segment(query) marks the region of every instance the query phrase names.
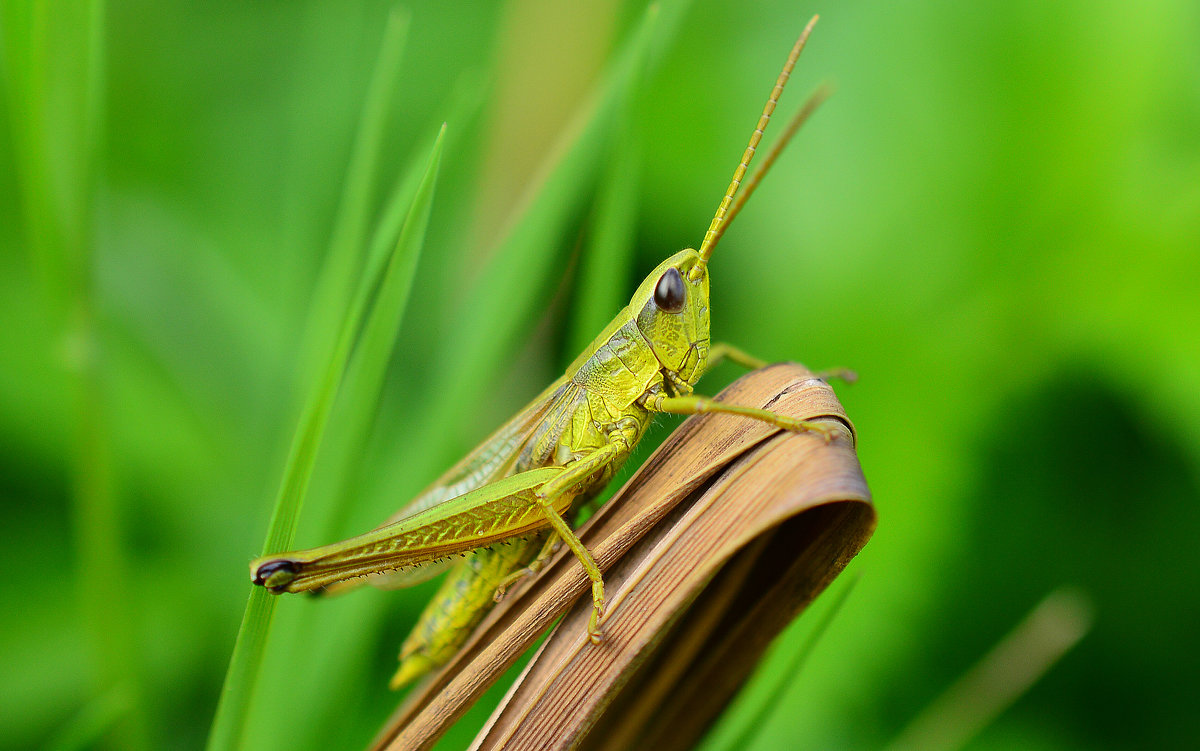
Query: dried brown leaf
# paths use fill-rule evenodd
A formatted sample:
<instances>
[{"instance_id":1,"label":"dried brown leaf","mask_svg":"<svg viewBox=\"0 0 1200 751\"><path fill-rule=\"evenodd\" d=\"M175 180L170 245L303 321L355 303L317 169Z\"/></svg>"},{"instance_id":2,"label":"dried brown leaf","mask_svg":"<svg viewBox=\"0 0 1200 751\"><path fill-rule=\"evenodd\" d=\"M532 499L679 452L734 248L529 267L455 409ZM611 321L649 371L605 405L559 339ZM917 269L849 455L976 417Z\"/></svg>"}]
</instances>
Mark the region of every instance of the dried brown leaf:
<instances>
[{"instance_id":1,"label":"dried brown leaf","mask_svg":"<svg viewBox=\"0 0 1200 751\"><path fill-rule=\"evenodd\" d=\"M725 402L765 407L797 418L823 420L837 431L832 444L811 433L790 434L751 420L722 414L687 419L614 497L579 532L604 572L608 599L602 645L589 644L585 627L590 609L590 582L572 555L560 554L539 576L508 596L489 616L454 659L408 696L375 740L373 749L427 749L559 617L566 614L476 740L475 749L641 748L686 749L695 744L745 680L772 638L844 568L872 534L876 519L854 450L854 430L830 387L800 366L786 363L751 373L718 395Z\"/></svg>"}]
</instances>

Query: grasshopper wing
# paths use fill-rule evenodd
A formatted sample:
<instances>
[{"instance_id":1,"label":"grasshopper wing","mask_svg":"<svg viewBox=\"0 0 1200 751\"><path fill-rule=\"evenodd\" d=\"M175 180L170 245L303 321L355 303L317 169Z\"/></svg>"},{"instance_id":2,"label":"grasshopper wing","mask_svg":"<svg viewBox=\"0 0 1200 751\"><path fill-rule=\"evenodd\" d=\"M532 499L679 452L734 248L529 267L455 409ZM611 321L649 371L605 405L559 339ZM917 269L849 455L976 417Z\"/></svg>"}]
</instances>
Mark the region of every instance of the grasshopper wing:
<instances>
[{"instance_id":1,"label":"grasshopper wing","mask_svg":"<svg viewBox=\"0 0 1200 751\"><path fill-rule=\"evenodd\" d=\"M348 579L424 565L499 542L536 533L549 526L545 514L534 495L538 488L562 473L562 467L543 467L499 479L475 490L424 509L395 522L342 542L284 555L259 558L251 563L252 580L276 593L311 591ZM563 494L554 509L561 514L570 505L571 497Z\"/></svg>"}]
</instances>

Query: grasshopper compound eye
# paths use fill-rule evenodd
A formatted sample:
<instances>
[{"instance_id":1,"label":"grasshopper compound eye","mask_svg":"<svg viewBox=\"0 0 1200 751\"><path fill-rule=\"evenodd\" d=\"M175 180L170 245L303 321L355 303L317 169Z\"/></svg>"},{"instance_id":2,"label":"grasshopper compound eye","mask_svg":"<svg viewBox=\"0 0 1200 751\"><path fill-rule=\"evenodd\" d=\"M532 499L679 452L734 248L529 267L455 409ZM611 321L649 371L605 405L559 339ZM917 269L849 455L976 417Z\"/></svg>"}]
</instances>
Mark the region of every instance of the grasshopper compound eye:
<instances>
[{"instance_id":1,"label":"grasshopper compound eye","mask_svg":"<svg viewBox=\"0 0 1200 751\"><path fill-rule=\"evenodd\" d=\"M660 278L656 285L653 298L657 307L664 312L675 313L682 311L685 301L685 287L684 282L678 270L670 267Z\"/></svg>"}]
</instances>

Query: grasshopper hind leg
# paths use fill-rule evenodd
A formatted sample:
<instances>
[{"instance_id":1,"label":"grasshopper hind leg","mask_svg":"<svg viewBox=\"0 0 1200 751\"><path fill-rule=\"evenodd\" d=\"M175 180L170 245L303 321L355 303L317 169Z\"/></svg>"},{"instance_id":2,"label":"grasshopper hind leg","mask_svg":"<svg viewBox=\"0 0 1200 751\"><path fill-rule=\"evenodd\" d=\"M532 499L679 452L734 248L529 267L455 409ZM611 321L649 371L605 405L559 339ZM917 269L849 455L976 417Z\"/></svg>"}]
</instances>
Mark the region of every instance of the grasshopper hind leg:
<instances>
[{"instance_id":1,"label":"grasshopper hind leg","mask_svg":"<svg viewBox=\"0 0 1200 751\"><path fill-rule=\"evenodd\" d=\"M568 546L579 560L592 583L592 591L593 607L587 628L589 641L598 645L602 640L602 634L599 625L605 606L605 598L602 573L591 554L558 512L547 502L539 499L543 512L557 534Z\"/></svg>"},{"instance_id":2,"label":"grasshopper hind leg","mask_svg":"<svg viewBox=\"0 0 1200 751\"><path fill-rule=\"evenodd\" d=\"M498 584L494 593L494 600L498 602L503 598L508 589L527 578L537 574L549 561L556 552L560 549L562 544L557 535L552 533L546 538L545 542L537 556L526 566L508 575Z\"/></svg>"}]
</instances>

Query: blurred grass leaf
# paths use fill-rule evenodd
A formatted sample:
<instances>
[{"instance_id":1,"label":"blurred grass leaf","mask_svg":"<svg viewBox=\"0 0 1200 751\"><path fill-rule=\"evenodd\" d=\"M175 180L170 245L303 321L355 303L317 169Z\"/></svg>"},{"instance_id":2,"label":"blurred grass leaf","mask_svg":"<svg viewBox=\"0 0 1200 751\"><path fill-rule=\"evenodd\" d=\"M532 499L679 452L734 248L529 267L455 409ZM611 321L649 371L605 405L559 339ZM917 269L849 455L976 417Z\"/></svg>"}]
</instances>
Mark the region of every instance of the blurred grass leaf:
<instances>
[{"instance_id":1,"label":"blurred grass leaf","mask_svg":"<svg viewBox=\"0 0 1200 751\"><path fill-rule=\"evenodd\" d=\"M636 130L633 126L632 92L627 92L609 148L610 156L599 186L587 240L579 262L578 282L566 350L571 356L584 350L625 303L627 282L633 264L638 206L637 175L640 156Z\"/></svg>"},{"instance_id":2,"label":"blurred grass leaf","mask_svg":"<svg viewBox=\"0 0 1200 751\"><path fill-rule=\"evenodd\" d=\"M5 4L0 10L0 76L11 121L16 185L24 227L23 248L38 286L38 308L49 312L52 319L50 340L37 343L47 350L53 369L67 376L66 402L71 408L70 462L75 585L81 607L74 617L92 625L90 641L93 674L89 677L97 696L63 731L57 740L66 746L108 734L132 749L148 746L140 660L123 618L131 606L125 544L125 520L118 485L108 402L111 396L109 337L97 312L95 223L104 129L105 87L105 4L100 0L84 0L56 6L47 2Z\"/></svg>"},{"instance_id":3,"label":"blurred grass leaf","mask_svg":"<svg viewBox=\"0 0 1200 751\"><path fill-rule=\"evenodd\" d=\"M133 701L126 687L118 685L97 697L87 705L49 740L45 747L50 751L80 751L84 749L96 748L117 723L131 712Z\"/></svg>"},{"instance_id":4,"label":"blurred grass leaf","mask_svg":"<svg viewBox=\"0 0 1200 751\"><path fill-rule=\"evenodd\" d=\"M330 350L346 332L337 325L341 319L339 313L347 309L357 286L361 295L362 281L367 280L362 267L371 260L364 256L375 179L391 93L397 80L409 24L409 13L395 7L389 14L375 67L366 94L324 265L317 277L300 356L301 374L315 375L320 372ZM301 382L301 394L307 384Z\"/></svg>"},{"instance_id":5,"label":"blurred grass leaf","mask_svg":"<svg viewBox=\"0 0 1200 751\"><path fill-rule=\"evenodd\" d=\"M885 751L953 751L966 747L968 743L1037 682L1089 632L1094 619L1094 607L1089 596L1078 588L1062 586L1049 593L1004 637L968 671L918 714L887 747Z\"/></svg>"}]
</instances>

